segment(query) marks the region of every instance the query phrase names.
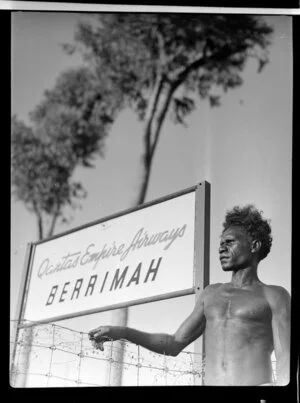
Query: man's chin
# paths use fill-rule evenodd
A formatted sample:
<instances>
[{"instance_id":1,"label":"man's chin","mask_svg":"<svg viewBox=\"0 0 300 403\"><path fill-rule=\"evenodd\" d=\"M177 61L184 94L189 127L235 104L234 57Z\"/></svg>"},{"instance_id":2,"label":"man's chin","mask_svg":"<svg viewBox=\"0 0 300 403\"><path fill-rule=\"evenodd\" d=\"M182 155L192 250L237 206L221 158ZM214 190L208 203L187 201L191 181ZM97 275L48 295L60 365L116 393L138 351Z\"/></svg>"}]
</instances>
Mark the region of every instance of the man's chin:
<instances>
[{"instance_id":1,"label":"man's chin","mask_svg":"<svg viewBox=\"0 0 300 403\"><path fill-rule=\"evenodd\" d=\"M223 267L222 265L222 270L225 272L232 271L233 270L231 266L228 266L224 265Z\"/></svg>"}]
</instances>

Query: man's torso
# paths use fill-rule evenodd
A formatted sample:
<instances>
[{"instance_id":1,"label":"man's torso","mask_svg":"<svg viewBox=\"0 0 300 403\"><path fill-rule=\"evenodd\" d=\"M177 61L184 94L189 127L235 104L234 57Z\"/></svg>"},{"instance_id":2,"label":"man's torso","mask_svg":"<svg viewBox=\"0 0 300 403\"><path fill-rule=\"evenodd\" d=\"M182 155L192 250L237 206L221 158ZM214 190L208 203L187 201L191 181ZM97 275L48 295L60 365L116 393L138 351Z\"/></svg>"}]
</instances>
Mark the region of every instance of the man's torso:
<instances>
[{"instance_id":1,"label":"man's torso","mask_svg":"<svg viewBox=\"0 0 300 403\"><path fill-rule=\"evenodd\" d=\"M204 312L206 320L205 339L205 351L206 355L205 372L205 384L220 385L257 385L272 381L271 355L273 348L272 325L271 327L272 314L271 309L265 296L265 286L261 283L245 288L235 288L230 284L216 284L210 287L204 299Z\"/></svg>"}]
</instances>

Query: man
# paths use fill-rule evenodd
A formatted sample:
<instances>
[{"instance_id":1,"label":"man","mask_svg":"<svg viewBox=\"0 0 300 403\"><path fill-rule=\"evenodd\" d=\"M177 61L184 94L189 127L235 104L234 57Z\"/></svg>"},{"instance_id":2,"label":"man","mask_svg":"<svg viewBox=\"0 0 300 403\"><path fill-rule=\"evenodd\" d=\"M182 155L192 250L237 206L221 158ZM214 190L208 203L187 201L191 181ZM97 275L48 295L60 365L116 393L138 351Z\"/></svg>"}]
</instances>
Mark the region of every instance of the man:
<instances>
[{"instance_id":1,"label":"man","mask_svg":"<svg viewBox=\"0 0 300 403\"><path fill-rule=\"evenodd\" d=\"M220 241L219 253L222 270L233 273L230 283L208 285L203 291L196 303L194 310L173 335L143 332L127 327L101 326L89 333L89 337L96 347L103 350L103 343L108 340L125 339L157 353L176 356L188 345L203 334L205 338L206 359L205 366L205 385L274 385L272 378L271 353L275 350L277 380L276 385L285 385L289 383L290 341L290 296L284 288L274 285L267 285L261 282L256 274L259 262L267 256L271 248L272 241L270 225L251 204L242 208L236 206L226 214Z\"/></svg>"}]
</instances>

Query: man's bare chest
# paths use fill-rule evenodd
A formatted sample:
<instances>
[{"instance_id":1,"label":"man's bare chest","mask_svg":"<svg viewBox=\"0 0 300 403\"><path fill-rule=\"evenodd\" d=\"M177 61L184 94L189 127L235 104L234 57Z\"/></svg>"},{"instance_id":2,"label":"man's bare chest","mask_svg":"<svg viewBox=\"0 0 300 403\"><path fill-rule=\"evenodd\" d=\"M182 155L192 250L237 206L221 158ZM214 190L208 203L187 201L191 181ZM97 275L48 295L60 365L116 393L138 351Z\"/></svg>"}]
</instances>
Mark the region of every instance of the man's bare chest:
<instances>
[{"instance_id":1,"label":"man's bare chest","mask_svg":"<svg viewBox=\"0 0 300 403\"><path fill-rule=\"evenodd\" d=\"M207 320L234 319L261 321L264 321L271 318L271 310L269 305L265 298L259 293L246 290L232 289L222 289L217 292L211 294L204 303L204 312Z\"/></svg>"}]
</instances>

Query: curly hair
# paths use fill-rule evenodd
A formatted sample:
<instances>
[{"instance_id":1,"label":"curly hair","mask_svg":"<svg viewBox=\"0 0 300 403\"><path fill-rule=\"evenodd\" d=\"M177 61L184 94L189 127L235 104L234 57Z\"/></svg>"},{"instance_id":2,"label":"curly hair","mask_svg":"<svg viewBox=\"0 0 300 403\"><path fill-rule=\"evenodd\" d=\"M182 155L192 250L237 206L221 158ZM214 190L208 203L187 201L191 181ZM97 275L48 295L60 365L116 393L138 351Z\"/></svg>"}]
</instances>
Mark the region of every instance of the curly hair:
<instances>
[{"instance_id":1,"label":"curly hair","mask_svg":"<svg viewBox=\"0 0 300 403\"><path fill-rule=\"evenodd\" d=\"M235 226L239 226L244 228L247 233L254 239L260 240L261 244L261 248L259 252L259 260L263 259L267 256L270 251L272 243L271 228L269 222L271 220L267 220L262 217L263 212L258 210L253 204L249 204L242 207L236 206L226 212L225 219L223 226L223 232L230 227Z\"/></svg>"}]
</instances>

